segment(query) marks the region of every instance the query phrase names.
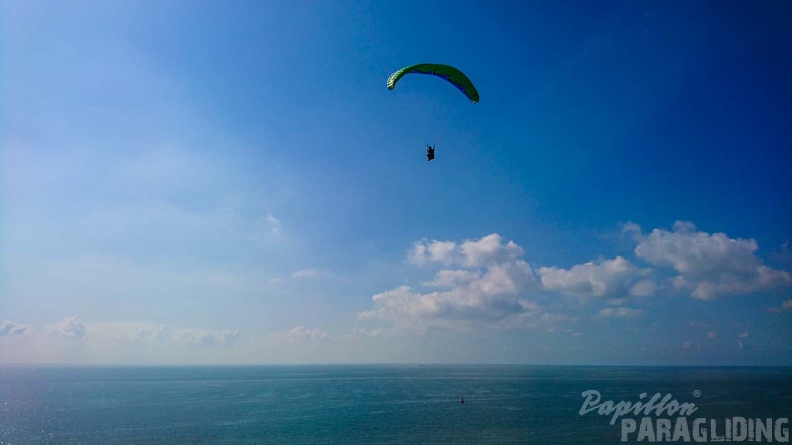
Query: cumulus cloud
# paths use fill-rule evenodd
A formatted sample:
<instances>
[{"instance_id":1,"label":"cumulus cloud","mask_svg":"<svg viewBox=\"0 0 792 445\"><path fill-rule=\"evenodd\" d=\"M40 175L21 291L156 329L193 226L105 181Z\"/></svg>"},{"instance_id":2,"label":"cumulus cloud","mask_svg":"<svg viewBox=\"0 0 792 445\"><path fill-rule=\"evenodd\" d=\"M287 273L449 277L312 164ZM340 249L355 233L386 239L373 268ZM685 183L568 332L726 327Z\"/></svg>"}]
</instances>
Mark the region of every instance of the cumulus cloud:
<instances>
[{"instance_id":1,"label":"cumulus cloud","mask_svg":"<svg viewBox=\"0 0 792 445\"><path fill-rule=\"evenodd\" d=\"M477 271L463 270L442 270L437 272L433 280L423 283L424 285L434 287L452 287L463 286L479 279L481 274Z\"/></svg>"},{"instance_id":2,"label":"cumulus cloud","mask_svg":"<svg viewBox=\"0 0 792 445\"><path fill-rule=\"evenodd\" d=\"M416 242L408 255L408 260L412 263L422 265L431 262L436 262L449 265L454 261L454 252L456 249L456 243L448 241L445 242L432 240L434 241L424 241Z\"/></svg>"},{"instance_id":3,"label":"cumulus cloud","mask_svg":"<svg viewBox=\"0 0 792 445\"><path fill-rule=\"evenodd\" d=\"M559 323L577 320L573 313L551 313L538 303L554 293L583 298L604 298L613 306L623 306L633 299L682 291L696 298L708 299L723 295L758 291L792 283L789 272L770 269L756 256L757 245L754 240L732 239L721 233L711 234L697 230L692 223L677 222L672 231L656 229L645 235L636 223L622 225L622 235L633 243L636 258L646 262L649 267L640 266L623 256L586 262L566 268L552 266L533 268L520 257L525 253L522 247L496 233L459 242L424 239L414 243L407 253L408 263L423 269L438 268L432 278L421 282L420 286L404 285L372 295L372 308L358 313L360 319L386 321L399 328L449 327L467 329L475 325L493 327L537 326L539 322ZM644 314L643 310L624 307L613 307L599 312L596 318L634 318Z\"/></svg>"},{"instance_id":4,"label":"cumulus cloud","mask_svg":"<svg viewBox=\"0 0 792 445\"><path fill-rule=\"evenodd\" d=\"M598 318L636 318L641 316L645 313L643 310L623 307L616 308L605 308L599 311L597 315Z\"/></svg>"},{"instance_id":5,"label":"cumulus cloud","mask_svg":"<svg viewBox=\"0 0 792 445\"><path fill-rule=\"evenodd\" d=\"M415 243L408 255L408 259L411 263L421 265L434 262L446 265L455 265L465 267L481 267L491 264L513 261L523 254L522 248L512 241L504 242L499 234L494 233L475 240L465 240L460 243L449 241L424 240Z\"/></svg>"},{"instance_id":6,"label":"cumulus cloud","mask_svg":"<svg viewBox=\"0 0 792 445\"><path fill-rule=\"evenodd\" d=\"M650 271L636 267L622 256L618 256L614 259L576 265L569 269L565 269L554 267L542 267L538 269L543 287L548 290L552 290L583 297L617 297L629 295L644 296L653 294L655 287L651 280L636 281L640 277L645 275Z\"/></svg>"},{"instance_id":7,"label":"cumulus cloud","mask_svg":"<svg viewBox=\"0 0 792 445\"><path fill-rule=\"evenodd\" d=\"M442 269L432 279L421 284L429 290L421 290L405 285L372 296L373 309L359 313L360 319L388 321L398 328L423 328L442 327L467 329L475 325L502 328L522 326L546 326L571 321L573 317L548 312L529 297L541 288L529 264L519 258L524 250L512 241L504 240L499 234L491 234L476 240L466 240L459 243L451 241L421 241L414 244L408 255L408 259L413 265L424 266L432 263L457 267Z\"/></svg>"},{"instance_id":8,"label":"cumulus cloud","mask_svg":"<svg viewBox=\"0 0 792 445\"><path fill-rule=\"evenodd\" d=\"M500 235L494 233L477 240L467 240L459 245L460 259L463 266L472 267L478 267L493 263L509 262L517 260L515 259L523 254L523 249L511 240L503 244Z\"/></svg>"},{"instance_id":9,"label":"cumulus cloud","mask_svg":"<svg viewBox=\"0 0 792 445\"><path fill-rule=\"evenodd\" d=\"M50 328L49 331L50 335L71 339L79 339L85 337L87 332L86 331L85 324L76 316L72 316L65 318Z\"/></svg>"},{"instance_id":10,"label":"cumulus cloud","mask_svg":"<svg viewBox=\"0 0 792 445\"><path fill-rule=\"evenodd\" d=\"M536 304L529 301L524 296L527 291L535 287L532 270L526 262L521 261L491 265L482 272L448 271L441 271L429 285L450 288L446 290L422 293L408 286L403 286L372 296L374 309L360 313L360 318L386 320L403 325L438 326L461 321L512 324L528 316L540 316L543 312Z\"/></svg>"},{"instance_id":11,"label":"cumulus cloud","mask_svg":"<svg viewBox=\"0 0 792 445\"><path fill-rule=\"evenodd\" d=\"M10 336L23 335L30 329L29 325L19 323L12 321L7 320L7 321L0 322L0 336Z\"/></svg>"},{"instance_id":12,"label":"cumulus cloud","mask_svg":"<svg viewBox=\"0 0 792 445\"><path fill-rule=\"evenodd\" d=\"M621 225L621 231L623 236L629 239L637 241L641 239L641 227L637 224L632 222L628 222Z\"/></svg>"},{"instance_id":13,"label":"cumulus cloud","mask_svg":"<svg viewBox=\"0 0 792 445\"><path fill-rule=\"evenodd\" d=\"M310 341L311 342L326 341L331 338L328 334L317 328L307 328L301 325L293 328L287 331L279 332L274 334L275 337L281 339L298 342Z\"/></svg>"},{"instance_id":14,"label":"cumulus cloud","mask_svg":"<svg viewBox=\"0 0 792 445\"><path fill-rule=\"evenodd\" d=\"M630 296L643 297L651 296L656 294L658 289L657 283L652 279L644 279L639 281L634 284L628 289L628 293ZM644 272L649 273L647 268Z\"/></svg>"},{"instance_id":15,"label":"cumulus cloud","mask_svg":"<svg viewBox=\"0 0 792 445\"><path fill-rule=\"evenodd\" d=\"M733 239L722 233L709 233L697 230L693 223L678 221L674 224L673 230L655 229L646 236L639 236L639 241L634 254L655 266L670 267L679 274L671 281L676 288L689 290L694 298L709 299L721 296L761 291L792 283L792 277L788 272L776 270L764 265L755 253L758 248L756 241L752 239Z\"/></svg>"},{"instance_id":16,"label":"cumulus cloud","mask_svg":"<svg viewBox=\"0 0 792 445\"><path fill-rule=\"evenodd\" d=\"M420 293L408 286L400 286L398 288L374 295L372 298L375 308L371 310L359 313L360 319L398 319L403 317L410 318L429 316L437 311L436 305L431 297L426 298Z\"/></svg>"}]
</instances>

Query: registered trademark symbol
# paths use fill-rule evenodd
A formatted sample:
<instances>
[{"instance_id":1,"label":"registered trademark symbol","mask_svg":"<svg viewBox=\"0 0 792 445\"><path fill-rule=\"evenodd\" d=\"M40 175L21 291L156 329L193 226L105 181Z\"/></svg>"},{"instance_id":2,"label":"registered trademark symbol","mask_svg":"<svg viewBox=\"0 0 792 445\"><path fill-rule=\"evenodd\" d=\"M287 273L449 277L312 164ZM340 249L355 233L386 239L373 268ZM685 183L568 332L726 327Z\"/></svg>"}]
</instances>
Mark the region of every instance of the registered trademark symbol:
<instances>
[{"instance_id":1,"label":"registered trademark symbol","mask_svg":"<svg viewBox=\"0 0 792 445\"><path fill-rule=\"evenodd\" d=\"M693 396L697 398L701 396L701 391L698 390L694 390L693 392Z\"/></svg>"}]
</instances>

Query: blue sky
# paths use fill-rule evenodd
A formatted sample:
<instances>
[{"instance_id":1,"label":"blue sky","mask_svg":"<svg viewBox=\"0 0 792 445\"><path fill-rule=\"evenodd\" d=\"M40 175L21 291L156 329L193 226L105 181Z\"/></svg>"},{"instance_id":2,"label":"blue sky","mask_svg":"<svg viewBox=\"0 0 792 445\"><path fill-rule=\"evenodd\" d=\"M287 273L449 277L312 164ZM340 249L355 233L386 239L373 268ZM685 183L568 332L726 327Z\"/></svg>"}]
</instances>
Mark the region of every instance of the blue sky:
<instances>
[{"instance_id":1,"label":"blue sky","mask_svg":"<svg viewBox=\"0 0 792 445\"><path fill-rule=\"evenodd\" d=\"M792 6L787 2L312 2L2 2L0 203L0 361L6 363L254 363L441 362L572 364L792 365L792 149L792 41L788 27ZM384 86L389 73L421 61L460 67L477 86L482 100L475 105L443 80L422 75L405 76L392 92ZM437 159L425 161L425 143L437 144Z\"/></svg>"}]
</instances>

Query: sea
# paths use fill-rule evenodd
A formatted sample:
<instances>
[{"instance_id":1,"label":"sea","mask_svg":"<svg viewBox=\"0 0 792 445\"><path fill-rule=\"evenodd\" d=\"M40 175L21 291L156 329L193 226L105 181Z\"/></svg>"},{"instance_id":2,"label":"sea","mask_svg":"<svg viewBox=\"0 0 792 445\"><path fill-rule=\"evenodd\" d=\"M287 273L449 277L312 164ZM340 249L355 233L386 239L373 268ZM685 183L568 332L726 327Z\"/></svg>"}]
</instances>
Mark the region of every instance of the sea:
<instances>
[{"instance_id":1,"label":"sea","mask_svg":"<svg viewBox=\"0 0 792 445\"><path fill-rule=\"evenodd\" d=\"M0 366L0 444L591 444L640 443L654 443L747 442L748 423L752 440L760 429L763 435L752 442L788 442L792 402L792 368L733 367L623 367L411 364L397 365L144 366ZM706 419L694 426L696 418Z\"/></svg>"}]
</instances>

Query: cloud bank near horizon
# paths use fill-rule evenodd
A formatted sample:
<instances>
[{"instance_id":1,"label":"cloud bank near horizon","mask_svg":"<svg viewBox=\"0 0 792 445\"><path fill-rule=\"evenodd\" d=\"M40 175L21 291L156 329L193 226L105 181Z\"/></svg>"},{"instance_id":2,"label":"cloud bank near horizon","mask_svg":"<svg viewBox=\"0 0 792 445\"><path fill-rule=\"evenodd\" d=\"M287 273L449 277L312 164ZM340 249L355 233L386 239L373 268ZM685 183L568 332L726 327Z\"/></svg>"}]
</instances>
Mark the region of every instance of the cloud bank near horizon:
<instances>
[{"instance_id":1,"label":"cloud bank near horizon","mask_svg":"<svg viewBox=\"0 0 792 445\"><path fill-rule=\"evenodd\" d=\"M433 277L417 286L402 285L373 295L371 309L359 313L360 320L385 322L402 329L416 328L451 327L466 329L476 326L503 328L526 327L555 327L576 320L574 308L577 304L599 300L612 304L640 303L642 298L685 297L706 300L784 289L792 284L790 272L767 267L756 254L758 246L755 240L732 238L723 233L709 233L698 230L692 222L676 221L671 230L656 228L645 234L637 224L626 223L622 231L634 244L631 260L621 255L608 259L599 259L566 267L533 267L523 258L527 249L495 232L477 239L457 241L423 239L414 243L407 253L407 262L420 270L434 271ZM603 308L595 315L597 319L636 318L646 314L645 309L624 306Z\"/></svg>"},{"instance_id":2,"label":"cloud bank near horizon","mask_svg":"<svg viewBox=\"0 0 792 445\"><path fill-rule=\"evenodd\" d=\"M631 252L565 266L532 266L529 249L494 232L480 238L457 241L423 239L412 244L404 257L414 274L410 282L373 294L370 307L354 312L358 319L344 327L310 326L297 320L291 329L251 332L243 336L240 328L212 329L177 327L165 323L85 321L73 314L48 325L36 326L13 320L0 321L0 340L6 344L77 354L73 348L85 347L94 351L114 351L109 357L126 358L121 351L129 351L129 360L150 358L147 354L159 350L157 357L165 357L173 350L187 361L199 356L235 357L235 361L255 360L255 354L276 357L281 353L297 361L303 352L326 358L333 350L354 349L356 342L397 342L438 329L453 332L467 332L475 337L489 331L537 330L570 338L588 338L591 330L631 323L652 324L654 313L650 302L671 298L684 298L716 306L722 297L749 298L755 293L780 291L778 302L762 311L783 316L792 312L792 301L783 295L792 283L789 272L768 267L757 255L758 246L755 240L732 238L722 233L707 233L686 222L676 222L671 230L655 229L645 234L635 223L624 224L623 232L632 243ZM291 279L316 279L339 278L326 270L308 268L292 273ZM747 331L740 327L729 335L744 345ZM709 327L703 335L713 341L723 336ZM695 340L682 340L679 344L700 345Z\"/></svg>"}]
</instances>

